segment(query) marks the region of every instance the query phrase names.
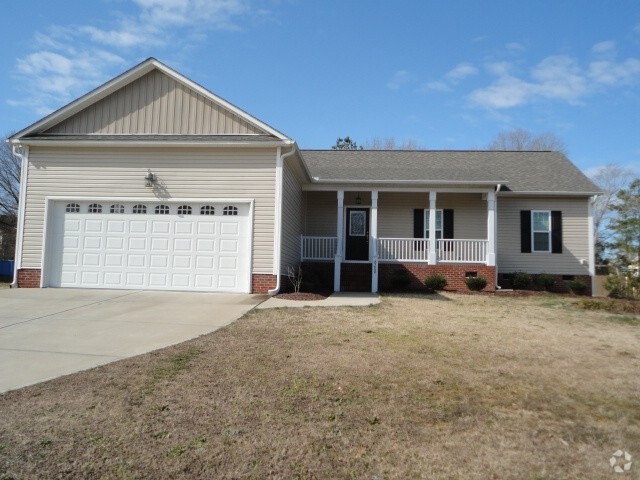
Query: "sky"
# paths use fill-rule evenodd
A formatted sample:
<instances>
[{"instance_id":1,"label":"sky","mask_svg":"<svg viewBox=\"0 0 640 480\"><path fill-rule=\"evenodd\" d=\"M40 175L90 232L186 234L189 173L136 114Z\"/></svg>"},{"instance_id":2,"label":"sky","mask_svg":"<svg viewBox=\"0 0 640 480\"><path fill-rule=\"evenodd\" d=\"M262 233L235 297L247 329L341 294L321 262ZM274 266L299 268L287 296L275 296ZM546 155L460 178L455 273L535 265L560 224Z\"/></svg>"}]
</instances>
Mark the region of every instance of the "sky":
<instances>
[{"instance_id":1,"label":"sky","mask_svg":"<svg viewBox=\"0 0 640 480\"><path fill-rule=\"evenodd\" d=\"M640 174L640 3L636 0L529 0L415 0L66 0L62 2L23 0L5 5L0 54L4 68L0 76L0 131L6 134L17 131L151 56L296 140L301 148L330 148L338 137L349 136L361 144L376 138L394 137L397 141L410 140L425 149L483 149L500 132L521 127L535 134L552 132L566 143L569 158L588 174L607 164L618 164Z\"/></svg>"}]
</instances>

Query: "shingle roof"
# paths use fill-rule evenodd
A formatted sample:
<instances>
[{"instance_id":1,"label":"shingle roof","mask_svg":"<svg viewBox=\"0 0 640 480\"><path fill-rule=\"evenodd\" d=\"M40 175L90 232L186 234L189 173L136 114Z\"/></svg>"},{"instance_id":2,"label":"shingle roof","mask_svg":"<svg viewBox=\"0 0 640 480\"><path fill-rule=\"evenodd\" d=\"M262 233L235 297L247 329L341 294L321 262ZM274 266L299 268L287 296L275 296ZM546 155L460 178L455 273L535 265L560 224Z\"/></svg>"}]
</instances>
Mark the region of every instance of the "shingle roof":
<instances>
[{"instance_id":1,"label":"shingle roof","mask_svg":"<svg viewBox=\"0 0 640 480\"><path fill-rule=\"evenodd\" d=\"M599 189L572 163L562 153L543 151L469 151L335 150L300 150L310 175L317 182L337 182L341 180L382 182L424 181L424 183L469 182L487 182L502 183L509 190L516 192L548 192L597 193Z\"/></svg>"}]
</instances>

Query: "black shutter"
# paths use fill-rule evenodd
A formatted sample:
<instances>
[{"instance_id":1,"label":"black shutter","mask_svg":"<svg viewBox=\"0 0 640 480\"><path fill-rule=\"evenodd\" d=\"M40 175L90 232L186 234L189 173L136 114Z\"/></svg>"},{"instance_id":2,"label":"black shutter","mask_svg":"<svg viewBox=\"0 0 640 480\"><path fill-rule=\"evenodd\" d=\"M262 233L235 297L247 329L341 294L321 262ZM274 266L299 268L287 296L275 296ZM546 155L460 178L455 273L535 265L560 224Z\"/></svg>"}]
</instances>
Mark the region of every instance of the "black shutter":
<instances>
[{"instance_id":1,"label":"black shutter","mask_svg":"<svg viewBox=\"0 0 640 480\"><path fill-rule=\"evenodd\" d=\"M443 230L442 239L454 239L454 213L453 209L443 209Z\"/></svg>"},{"instance_id":2,"label":"black shutter","mask_svg":"<svg viewBox=\"0 0 640 480\"><path fill-rule=\"evenodd\" d=\"M424 209L414 209L414 238L424 238L425 234L424 219Z\"/></svg>"},{"instance_id":3,"label":"black shutter","mask_svg":"<svg viewBox=\"0 0 640 480\"><path fill-rule=\"evenodd\" d=\"M521 242L521 253L531 253L531 211L527 210L520 211Z\"/></svg>"},{"instance_id":4,"label":"black shutter","mask_svg":"<svg viewBox=\"0 0 640 480\"><path fill-rule=\"evenodd\" d=\"M561 211L551 211L551 239L552 253L562 253L562 215Z\"/></svg>"}]
</instances>

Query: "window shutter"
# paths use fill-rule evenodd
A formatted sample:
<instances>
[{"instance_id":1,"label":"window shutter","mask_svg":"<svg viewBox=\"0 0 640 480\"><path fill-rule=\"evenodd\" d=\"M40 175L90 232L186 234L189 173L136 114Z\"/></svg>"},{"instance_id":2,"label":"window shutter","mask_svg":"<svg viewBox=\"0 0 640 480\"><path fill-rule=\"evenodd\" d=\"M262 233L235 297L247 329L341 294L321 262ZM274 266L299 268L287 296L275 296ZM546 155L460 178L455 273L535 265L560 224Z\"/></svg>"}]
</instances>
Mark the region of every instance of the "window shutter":
<instances>
[{"instance_id":1,"label":"window shutter","mask_svg":"<svg viewBox=\"0 0 640 480\"><path fill-rule=\"evenodd\" d=\"M453 209L444 209L443 212L443 226L442 224L443 230L442 235L443 239L454 239L454 213Z\"/></svg>"},{"instance_id":2,"label":"window shutter","mask_svg":"<svg viewBox=\"0 0 640 480\"><path fill-rule=\"evenodd\" d=\"M521 253L531 253L531 210L524 210L520 212L521 241Z\"/></svg>"},{"instance_id":3,"label":"window shutter","mask_svg":"<svg viewBox=\"0 0 640 480\"><path fill-rule=\"evenodd\" d=\"M424 209L414 209L414 238L424 238L425 231L424 220Z\"/></svg>"},{"instance_id":4,"label":"window shutter","mask_svg":"<svg viewBox=\"0 0 640 480\"><path fill-rule=\"evenodd\" d=\"M562 253L562 211L551 211L551 239L552 253Z\"/></svg>"}]
</instances>

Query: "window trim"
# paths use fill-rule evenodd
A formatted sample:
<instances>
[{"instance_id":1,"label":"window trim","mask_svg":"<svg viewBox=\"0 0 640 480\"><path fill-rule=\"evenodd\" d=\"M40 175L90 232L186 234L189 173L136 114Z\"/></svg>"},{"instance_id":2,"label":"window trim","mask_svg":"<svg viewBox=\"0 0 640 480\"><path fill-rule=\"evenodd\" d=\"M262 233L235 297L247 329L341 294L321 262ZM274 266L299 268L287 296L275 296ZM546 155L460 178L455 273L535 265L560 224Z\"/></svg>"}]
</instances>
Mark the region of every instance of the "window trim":
<instances>
[{"instance_id":1,"label":"window trim","mask_svg":"<svg viewBox=\"0 0 640 480\"><path fill-rule=\"evenodd\" d=\"M435 209L436 213L436 228L435 233L436 231L435 240L443 239L444 231L444 209ZM429 239L428 233L429 229L429 223L427 217L431 209L423 209L423 223L424 225L423 238ZM440 229L437 228L437 221L438 211L441 219L440 225ZM440 233L440 238L437 237L438 230Z\"/></svg>"},{"instance_id":2,"label":"window trim","mask_svg":"<svg viewBox=\"0 0 640 480\"><path fill-rule=\"evenodd\" d=\"M531 253L552 253L552 215L550 210L531 210L531 229L530 233L531 243ZM543 213L547 214L548 218L548 228L546 231L540 230L535 230L534 213ZM535 248L535 233L546 233L548 237L548 248L545 250L539 250Z\"/></svg>"}]
</instances>

